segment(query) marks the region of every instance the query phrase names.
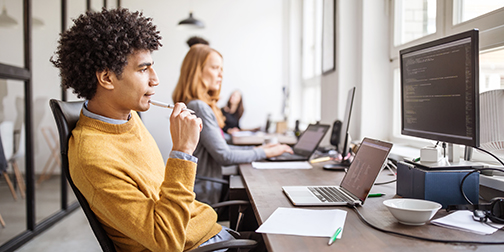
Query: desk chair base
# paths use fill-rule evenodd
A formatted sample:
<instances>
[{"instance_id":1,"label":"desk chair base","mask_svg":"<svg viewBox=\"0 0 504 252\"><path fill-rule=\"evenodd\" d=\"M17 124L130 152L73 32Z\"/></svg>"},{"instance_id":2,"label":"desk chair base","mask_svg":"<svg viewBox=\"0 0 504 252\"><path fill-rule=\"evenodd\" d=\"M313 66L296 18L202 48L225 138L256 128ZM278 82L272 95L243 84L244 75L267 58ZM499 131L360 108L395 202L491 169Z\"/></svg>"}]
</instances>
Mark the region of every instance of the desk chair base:
<instances>
[{"instance_id":1,"label":"desk chair base","mask_svg":"<svg viewBox=\"0 0 504 252\"><path fill-rule=\"evenodd\" d=\"M14 159L10 161L12 165L16 180L21 196L22 200L23 199L25 198L25 194L26 186L22 175L17 164L17 161Z\"/></svg>"},{"instance_id":2,"label":"desk chair base","mask_svg":"<svg viewBox=\"0 0 504 252\"><path fill-rule=\"evenodd\" d=\"M0 224L3 225L1 226L5 228L6 225L0 213Z\"/></svg>"}]
</instances>

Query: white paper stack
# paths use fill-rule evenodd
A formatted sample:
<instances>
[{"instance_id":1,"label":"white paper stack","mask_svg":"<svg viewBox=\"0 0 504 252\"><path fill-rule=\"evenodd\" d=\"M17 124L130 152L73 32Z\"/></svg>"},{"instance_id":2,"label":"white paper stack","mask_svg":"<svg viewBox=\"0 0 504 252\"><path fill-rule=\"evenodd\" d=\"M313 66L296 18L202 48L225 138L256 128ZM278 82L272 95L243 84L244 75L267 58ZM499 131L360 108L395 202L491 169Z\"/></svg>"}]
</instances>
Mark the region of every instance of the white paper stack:
<instances>
[{"instance_id":1,"label":"white paper stack","mask_svg":"<svg viewBox=\"0 0 504 252\"><path fill-rule=\"evenodd\" d=\"M278 207L271 216L255 231L259 233L282 234L303 236L326 237L331 237L339 227L344 228L347 212L343 210L336 209L326 210L317 210L293 208L286 208ZM343 231L336 238L341 239Z\"/></svg>"},{"instance_id":2,"label":"white paper stack","mask_svg":"<svg viewBox=\"0 0 504 252\"><path fill-rule=\"evenodd\" d=\"M431 223L437 225L445 227L478 234L483 235L492 234L500 228L504 227L504 224L496 224L488 220L488 224L481 222L476 221L472 218L473 214L471 211L465 210L460 210L441 218L431 221Z\"/></svg>"},{"instance_id":3,"label":"white paper stack","mask_svg":"<svg viewBox=\"0 0 504 252\"><path fill-rule=\"evenodd\" d=\"M256 169L311 169L312 167L308 161L295 161L289 162L285 161L287 162L252 162L252 167Z\"/></svg>"}]
</instances>

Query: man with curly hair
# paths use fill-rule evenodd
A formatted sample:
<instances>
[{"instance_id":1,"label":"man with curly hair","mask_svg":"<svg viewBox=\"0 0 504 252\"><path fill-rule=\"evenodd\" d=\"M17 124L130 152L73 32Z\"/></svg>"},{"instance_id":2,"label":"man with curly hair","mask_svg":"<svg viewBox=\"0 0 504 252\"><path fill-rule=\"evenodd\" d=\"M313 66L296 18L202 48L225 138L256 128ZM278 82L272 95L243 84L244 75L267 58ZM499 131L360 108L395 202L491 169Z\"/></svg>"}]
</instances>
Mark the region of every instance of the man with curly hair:
<instances>
[{"instance_id":1,"label":"man with curly hair","mask_svg":"<svg viewBox=\"0 0 504 252\"><path fill-rule=\"evenodd\" d=\"M233 239L229 232L218 224L215 211L209 206L195 200L193 190L197 164L197 159L192 154L198 142L202 124L200 119L186 111L183 103L177 103L170 117L170 131L173 143L173 148L166 165L155 141L143 124L136 112L150 109L150 99L155 93L154 89L159 83L151 53L161 46L159 32L148 18L137 12L131 12L126 9L104 10L100 12L88 12L74 20L74 26L62 33L55 56L51 61L60 71L63 86L74 90L78 97L86 99L76 126L69 141L69 164L70 174L76 186L82 193L119 251L183 251L216 241Z\"/></svg>"}]
</instances>

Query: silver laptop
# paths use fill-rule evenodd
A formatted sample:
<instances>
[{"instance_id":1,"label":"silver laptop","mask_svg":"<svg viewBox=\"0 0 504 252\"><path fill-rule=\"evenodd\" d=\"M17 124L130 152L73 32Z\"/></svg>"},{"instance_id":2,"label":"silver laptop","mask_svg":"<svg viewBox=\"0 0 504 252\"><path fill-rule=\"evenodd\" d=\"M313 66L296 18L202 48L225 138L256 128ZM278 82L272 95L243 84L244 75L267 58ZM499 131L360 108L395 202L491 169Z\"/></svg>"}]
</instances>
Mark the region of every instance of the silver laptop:
<instances>
[{"instance_id":1,"label":"silver laptop","mask_svg":"<svg viewBox=\"0 0 504 252\"><path fill-rule=\"evenodd\" d=\"M268 161L307 161L316 149L323 138L327 132L330 126L323 124L310 124L307 128L299 138L298 142L292 147L294 154L284 153L278 156L274 157L267 158Z\"/></svg>"},{"instance_id":2,"label":"silver laptop","mask_svg":"<svg viewBox=\"0 0 504 252\"><path fill-rule=\"evenodd\" d=\"M390 151L392 147L392 143L366 138L362 142L357 153L340 185L338 186L282 186L284 192L290 200L296 206L318 206L357 205L362 205L367 197L380 172L386 163Z\"/></svg>"}]
</instances>

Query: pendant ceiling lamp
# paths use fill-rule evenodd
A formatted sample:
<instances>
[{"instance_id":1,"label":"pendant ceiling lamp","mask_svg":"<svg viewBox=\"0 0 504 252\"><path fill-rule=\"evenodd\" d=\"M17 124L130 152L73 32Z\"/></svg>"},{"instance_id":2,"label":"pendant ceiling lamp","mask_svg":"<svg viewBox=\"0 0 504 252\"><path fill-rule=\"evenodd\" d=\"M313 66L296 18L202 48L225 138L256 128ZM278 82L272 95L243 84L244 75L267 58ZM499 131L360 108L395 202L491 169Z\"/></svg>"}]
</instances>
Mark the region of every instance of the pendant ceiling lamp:
<instances>
[{"instance_id":1,"label":"pendant ceiling lamp","mask_svg":"<svg viewBox=\"0 0 504 252\"><path fill-rule=\"evenodd\" d=\"M0 15L0 27L12 27L18 24L18 23L15 19L11 17L7 14L7 10L5 5L4 3L2 10L2 11Z\"/></svg>"},{"instance_id":2,"label":"pendant ceiling lamp","mask_svg":"<svg viewBox=\"0 0 504 252\"><path fill-rule=\"evenodd\" d=\"M189 15L189 17L179 22L177 27L180 29L202 29L204 28L204 24L201 21L194 18L192 12L190 12Z\"/></svg>"}]
</instances>

